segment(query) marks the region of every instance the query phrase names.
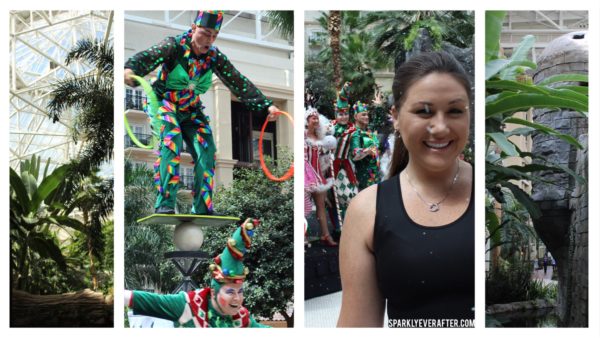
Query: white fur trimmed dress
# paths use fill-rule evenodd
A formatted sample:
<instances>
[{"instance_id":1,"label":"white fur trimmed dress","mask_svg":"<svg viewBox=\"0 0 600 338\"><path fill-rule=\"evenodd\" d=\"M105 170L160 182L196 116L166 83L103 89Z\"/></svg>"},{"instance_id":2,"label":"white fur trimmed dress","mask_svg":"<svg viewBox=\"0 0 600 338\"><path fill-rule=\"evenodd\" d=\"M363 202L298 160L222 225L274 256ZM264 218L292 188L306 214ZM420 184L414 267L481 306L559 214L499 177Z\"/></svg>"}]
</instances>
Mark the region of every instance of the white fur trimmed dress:
<instances>
[{"instance_id":1,"label":"white fur trimmed dress","mask_svg":"<svg viewBox=\"0 0 600 338\"><path fill-rule=\"evenodd\" d=\"M310 198L310 194L314 192L321 192L326 191L332 187L333 183L333 178L325 178L325 173L330 165L330 155L328 150L332 146L324 144L323 140L316 141L311 139L305 134L304 152L305 166L305 177L304 181L305 201L305 214L310 213L311 209Z\"/></svg>"}]
</instances>

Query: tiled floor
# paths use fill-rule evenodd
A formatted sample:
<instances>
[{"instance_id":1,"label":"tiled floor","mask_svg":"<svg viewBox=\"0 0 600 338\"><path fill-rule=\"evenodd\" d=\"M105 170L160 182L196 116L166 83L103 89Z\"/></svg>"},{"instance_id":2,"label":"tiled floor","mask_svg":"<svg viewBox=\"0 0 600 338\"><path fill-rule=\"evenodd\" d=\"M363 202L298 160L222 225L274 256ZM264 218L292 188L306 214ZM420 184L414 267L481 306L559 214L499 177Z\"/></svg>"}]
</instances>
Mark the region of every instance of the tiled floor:
<instances>
[{"instance_id":1,"label":"tiled floor","mask_svg":"<svg viewBox=\"0 0 600 338\"><path fill-rule=\"evenodd\" d=\"M336 325L340 310L342 295L342 291L319 297L313 298L306 301L304 305L305 309L305 327L316 328L331 328L336 327Z\"/></svg>"}]
</instances>

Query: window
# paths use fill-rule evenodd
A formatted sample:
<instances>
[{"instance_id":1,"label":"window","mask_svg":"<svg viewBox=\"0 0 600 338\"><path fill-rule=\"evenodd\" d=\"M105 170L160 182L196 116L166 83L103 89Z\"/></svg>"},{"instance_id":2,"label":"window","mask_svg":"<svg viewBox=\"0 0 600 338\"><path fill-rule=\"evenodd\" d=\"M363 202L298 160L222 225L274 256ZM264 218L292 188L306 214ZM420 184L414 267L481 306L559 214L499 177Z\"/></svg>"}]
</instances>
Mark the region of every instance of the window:
<instances>
[{"instance_id":1,"label":"window","mask_svg":"<svg viewBox=\"0 0 600 338\"><path fill-rule=\"evenodd\" d=\"M253 166L255 160L258 161L258 138L263 124L267 116L267 112L254 113L250 113L242 103L233 101L231 102L232 126L232 150L233 158L239 161L239 166ZM276 123L270 123L266 127L264 141L264 148L265 154L275 158L277 156L275 147L276 141Z\"/></svg>"},{"instance_id":2,"label":"window","mask_svg":"<svg viewBox=\"0 0 600 338\"><path fill-rule=\"evenodd\" d=\"M272 158L274 157L274 151L273 134L265 131L263 138L263 154ZM260 131L253 131L252 134L253 158L254 162L258 162L260 161L258 149L260 133Z\"/></svg>"}]
</instances>

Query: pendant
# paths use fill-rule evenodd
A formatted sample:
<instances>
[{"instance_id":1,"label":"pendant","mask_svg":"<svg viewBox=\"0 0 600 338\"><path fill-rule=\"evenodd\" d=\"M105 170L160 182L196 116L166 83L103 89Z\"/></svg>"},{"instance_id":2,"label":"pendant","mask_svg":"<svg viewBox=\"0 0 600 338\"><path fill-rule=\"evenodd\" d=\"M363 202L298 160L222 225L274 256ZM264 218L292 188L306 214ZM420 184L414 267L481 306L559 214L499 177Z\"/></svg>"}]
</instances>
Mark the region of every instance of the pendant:
<instances>
[{"instance_id":1,"label":"pendant","mask_svg":"<svg viewBox=\"0 0 600 338\"><path fill-rule=\"evenodd\" d=\"M439 211L439 204L437 203L431 203L429 206L429 211L431 212L435 212Z\"/></svg>"}]
</instances>

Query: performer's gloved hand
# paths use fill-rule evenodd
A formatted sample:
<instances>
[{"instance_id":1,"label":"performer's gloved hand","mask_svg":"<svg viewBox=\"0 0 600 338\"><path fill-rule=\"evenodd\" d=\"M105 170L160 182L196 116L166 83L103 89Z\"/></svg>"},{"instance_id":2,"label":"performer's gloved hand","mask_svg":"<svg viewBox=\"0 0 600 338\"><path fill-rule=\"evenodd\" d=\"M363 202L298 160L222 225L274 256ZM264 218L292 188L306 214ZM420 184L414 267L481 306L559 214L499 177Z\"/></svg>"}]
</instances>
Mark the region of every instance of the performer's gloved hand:
<instances>
[{"instance_id":1,"label":"performer's gloved hand","mask_svg":"<svg viewBox=\"0 0 600 338\"><path fill-rule=\"evenodd\" d=\"M277 106L273 105L270 105L268 109L269 113L268 118L267 116L268 121L272 122L277 120L277 117L281 111Z\"/></svg>"},{"instance_id":2,"label":"performer's gloved hand","mask_svg":"<svg viewBox=\"0 0 600 338\"><path fill-rule=\"evenodd\" d=\"M132 77L132 75L135 75L133 71L131 69L127 68L125 68L124 71L124 83L131 87L135 87L139 85L138 84Z\"/></svg>"}]
</instances>

